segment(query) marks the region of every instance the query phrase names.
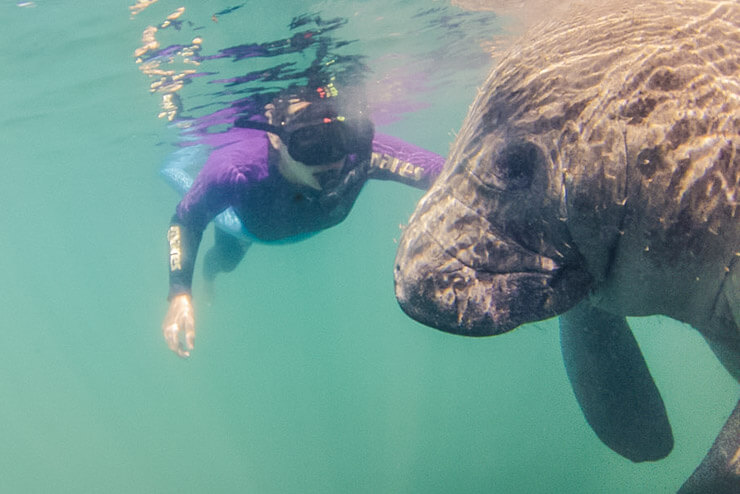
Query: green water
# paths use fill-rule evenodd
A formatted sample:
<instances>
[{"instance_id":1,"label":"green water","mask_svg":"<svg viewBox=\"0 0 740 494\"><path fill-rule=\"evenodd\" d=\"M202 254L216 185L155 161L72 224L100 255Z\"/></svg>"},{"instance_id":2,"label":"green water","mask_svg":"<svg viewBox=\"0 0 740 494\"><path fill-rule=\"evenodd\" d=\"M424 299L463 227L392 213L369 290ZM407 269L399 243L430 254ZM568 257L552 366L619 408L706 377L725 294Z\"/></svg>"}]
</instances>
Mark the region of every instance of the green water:
<instances>
[{"instance_id":1,"label":"green water","mask_svg":"<svg viewBox=\"0 0 740 494\"><path fill-rule=\"evenodd\" d=\"M421 193L393 183L369 183L346 222L305 242L287 246L254 246L236 272L219 279L210 297L195 280L198 338L192 359L180 360L166 348L159 326L167 307L167 225L178 198L156 175L161 162L172 148L162 144L169 136L131 54L140 43L142 22L129 19L127 2L36 2L36 7L19 7L12 1L1 2L0 109L2 235L0 247L0 492L479 493L643 493L673 492L698 464L736 401L738 389L694 330L662 317L631 320L666 404L677 444L666 461L635 465L603 447L587 426L570 391L560 357L556 321L545 321L495 338L465 339L423 327L404 316L393 297L392 266L397 238ZM474 94L458 91L384 130L444 154ZM250 34L284 28L292 10L312 3L259 1L247 2L260 15L245 16ZM191 3L194 17L235 5L215 0ZM260 21L269 5L282 6L274 25ZM240 43L211 33L211 39L225 47ZM403 51L389 32L382 47Z\"/></svg>"}]
</instances>

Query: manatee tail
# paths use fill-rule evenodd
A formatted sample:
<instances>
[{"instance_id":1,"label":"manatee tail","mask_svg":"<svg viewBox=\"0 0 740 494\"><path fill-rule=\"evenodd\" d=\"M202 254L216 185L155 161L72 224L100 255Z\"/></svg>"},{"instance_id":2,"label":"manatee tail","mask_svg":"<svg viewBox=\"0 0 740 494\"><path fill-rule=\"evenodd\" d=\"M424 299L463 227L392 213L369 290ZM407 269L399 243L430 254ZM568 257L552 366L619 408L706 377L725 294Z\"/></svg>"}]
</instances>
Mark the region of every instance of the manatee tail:
<instances>
[{"instance_id":1,"label":"manatee tail","mask_svg":"<svg viewBox=\"0 0 740 494\"><path fill-rule=\"evenodd\" d=\"M582 302L560 317L561 348L565 366L573 391L588 423L603 443L619 454L635 462L659 460L667 456L673 448L673 437L663 401L645 362L639 347L624 317L614 315L593 307L586 302Z\"/></svg>"},{"instance_id":2,"label":"manatee tail","mask_svg":"<svg viewBox=\"0 0 740 494\"><path fill-rule=\"evenodd\" d=\"M679 490L677 494L701 494L705 493L722 494L736 494L740 492L740 400L717 437L705 458Z\"/></svg>"}]
</instances>

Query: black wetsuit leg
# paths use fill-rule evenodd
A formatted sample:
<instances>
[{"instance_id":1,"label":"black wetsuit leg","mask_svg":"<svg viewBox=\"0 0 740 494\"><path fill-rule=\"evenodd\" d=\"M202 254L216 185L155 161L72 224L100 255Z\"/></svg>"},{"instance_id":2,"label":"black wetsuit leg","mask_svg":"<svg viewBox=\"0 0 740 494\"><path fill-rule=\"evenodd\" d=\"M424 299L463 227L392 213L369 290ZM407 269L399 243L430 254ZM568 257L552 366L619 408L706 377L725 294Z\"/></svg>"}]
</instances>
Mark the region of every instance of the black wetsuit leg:
<instances>
[{"instance_id":1,"label":"black wetsuit leg","mask_svg":"<svg viewBox=\"0 0 740 494\"><path fill-rule=\"evenodd\" d=\"M209 250L204 259L204 276L206 280L213 281L218 274L222 272L232 272L243 258L250 244L240 240L232 235L225 232L219 228L215 228L215 243Z\"/></svg>"}]
</instances>

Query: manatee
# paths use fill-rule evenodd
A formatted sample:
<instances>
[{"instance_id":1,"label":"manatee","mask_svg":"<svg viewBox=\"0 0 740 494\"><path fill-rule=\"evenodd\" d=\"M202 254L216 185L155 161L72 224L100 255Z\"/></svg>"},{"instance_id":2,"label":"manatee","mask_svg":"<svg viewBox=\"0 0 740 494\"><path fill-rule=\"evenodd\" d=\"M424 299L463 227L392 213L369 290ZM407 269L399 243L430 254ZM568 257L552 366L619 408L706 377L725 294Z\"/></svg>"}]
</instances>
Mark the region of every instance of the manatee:
<instances>
[{"instance_id":1,"label":"manatee","mask_svg":"<svg viewBox=\"0 0 740 494\"><path fill-rule=\"evenodd\" d=\"M740 4L736 1L684 0L624 1L596 7L583 6L528 30L501 56L474 100L438 180L420 200L401 237L395 264L395 293L402 309L412 318L440 330L471 337L501 334L526 323L560 315L561 347L568 377L586 420L606 446L634 461L659 460L670 452L674 443L664 404L625 317L664 315L696 328L731 375L740 381L740 220L737 207L740 178ZM679 492L740 492L740 401L701 463Z\"/></svg>"}]
</instances>

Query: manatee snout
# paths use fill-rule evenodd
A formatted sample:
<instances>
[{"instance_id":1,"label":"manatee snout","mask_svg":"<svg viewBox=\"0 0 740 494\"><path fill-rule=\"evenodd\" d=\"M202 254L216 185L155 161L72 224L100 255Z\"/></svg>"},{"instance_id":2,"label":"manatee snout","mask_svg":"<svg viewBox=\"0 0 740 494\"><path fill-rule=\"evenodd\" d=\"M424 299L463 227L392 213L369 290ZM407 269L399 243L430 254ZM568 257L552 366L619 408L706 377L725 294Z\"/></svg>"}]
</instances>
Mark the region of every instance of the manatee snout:
<instances>
[{"instance_id":1,"label":"manatee snout","mask_svg":"<svg viewBox=\"0 0 740 494\"><path fill-rule=\"evenodd\" d=\"M549 318L566 311L584 297L591 282L589 275L581 269L530 250L513 239L504 237L493 231L485 218L449 194L433 190L412 218L401 239L395 265L395 287L397 300L406 314L424 324L450 333L468 336L488 336L504 333L524 323Z\"/></svg>"}]
</instances>

